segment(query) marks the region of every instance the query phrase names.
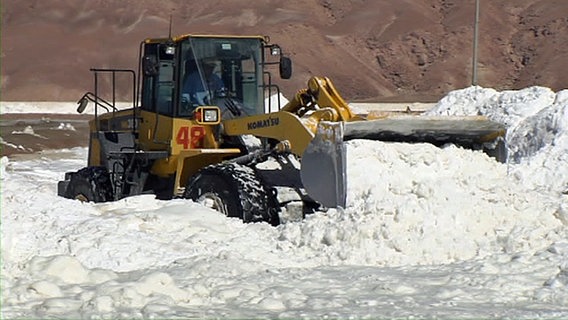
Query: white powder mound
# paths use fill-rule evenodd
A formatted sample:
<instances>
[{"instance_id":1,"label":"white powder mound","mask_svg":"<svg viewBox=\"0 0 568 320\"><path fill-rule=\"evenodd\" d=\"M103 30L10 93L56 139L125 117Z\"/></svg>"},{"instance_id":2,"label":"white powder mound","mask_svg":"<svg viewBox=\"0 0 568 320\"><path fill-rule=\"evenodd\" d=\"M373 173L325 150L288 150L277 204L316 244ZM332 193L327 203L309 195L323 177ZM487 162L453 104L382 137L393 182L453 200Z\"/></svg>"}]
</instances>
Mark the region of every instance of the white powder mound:
<instances>
[{"instance_id":1,"label":"white powder mound","mask_svg":"<svg viewBox=\"0 0 568 320\"><path fill-rule=\"evenodd\" d=\"M348 207L343 211L330 210L327 214L319 213L300 224L288 225L283 228L281 238L286 240L290 246L306 255L325 260L330 264L386 265L390 266L449 263L484 257L496 253L540 250L559 238L555 231L564 225L555 216L559 210L558 201L551 196L527 189L513 176L507 174L507 165L498 163L481 152L473 152L453 147L440 149L428 144L413 144L390 143L357 140L349 143L348 152Z\"/></svg>"},{"instance_id":2,"label":"white powder mound","mask_svg":"<svg viewBox=\"0 0 568 320\"><path fill-rule=\"evenodd\" d=\"M511 173L518 177L530 190L551 190L559 195L568 191L568 155L568 89L555 93L548 88L538 87L532 87L516 91L512 90L500 92L479 87L470 87L465 89L451 92L438 103L434 108L426 113L430 115L484 115L492 120L506 125L507 129L506 138L509 156L509 162L522 165L510 167Z\"/></svg>"},{"instance_id":3,"label":"white powder mound","mask_svg":"<svg viewBox=\"0 0 568 320\"><path fill-rule=\"evenodd\" d=\"M506 125L509 127L514 127L526 117L536 114L542 109L552 104L555 100L555 93L549 88L535 86L519 90L513 90L498 92L493 89L488 89L477 86L473 86L468 88L453 91L439 101L437 105L426 113L426 115L456 115L460 116L475 115L484 115L492 120Z\"/></svg>"},{"instance_id":4,"label":"white powder mound","mask_svg":"<svg viewBox=\"0 0 568 320\"><path fill-rule=\"evenodd\" d=\"M495 253L540 250L552 242L563 238L559 235L568 223L568 200L564 194L568 189L568 95L565 90L556 94L547 88L533 87L517 91L498 91L477 87L453 91L440 101L427 115L483 115L508 127L507 139L510 158L509 164L500 164L482 153L451 147L440 149L427 144L410 144L388 143L361 140L349 142L348 155L348 207L343 211L330 210L327 214L318 214L299 225L285 226L281 236L293 248L335 264L352 263L364 265L404 265L449 263L484 257Z\"/></svg>"}]
</instances>

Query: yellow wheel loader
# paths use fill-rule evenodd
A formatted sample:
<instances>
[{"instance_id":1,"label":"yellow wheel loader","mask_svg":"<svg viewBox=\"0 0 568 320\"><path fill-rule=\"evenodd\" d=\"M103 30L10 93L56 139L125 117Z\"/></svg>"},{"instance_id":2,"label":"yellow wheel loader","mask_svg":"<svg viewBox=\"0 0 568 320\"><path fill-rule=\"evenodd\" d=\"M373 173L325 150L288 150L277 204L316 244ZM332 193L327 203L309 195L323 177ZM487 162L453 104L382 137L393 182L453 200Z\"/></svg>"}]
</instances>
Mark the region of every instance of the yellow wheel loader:
<instances>
[{"instance_id":1,"label":"yellow wheel loader","mask_svg":"<svg viewBox=\"0 0 568 320\"><path fill-rule=\"evenodd\" d=\"M352 139L368 139L409 142L427 142L439 145L454 143L468 148L485 150L503 162L506 156L504 141L505 127L481 117L463 117L379 116L355 114L326 77L314 77L284 107L268 98L281 92L272 79L271 71L278 70L281 78L288 79L292 72L291 60L282 53L280 47L264 36L231 36L183 35L176 37L144 40L140 46L138 71L119 69L91 69L94 75L94 92L88 92L79 100L77 112L83 112L89 102L94 102L94 118L90 122L88 166L76 172L68 172L58 186L58 194L66 198L97 202L111 201L134 195L150 193L160 199L187 198L247 222L265 221L274 225L288 219L299 218L318 209L345 206L347 185L345 169L345 141ZM121 78L126 78L132 89L132 104L130 108L118 110L115 91Z\"/></svg>"}]
</instances>

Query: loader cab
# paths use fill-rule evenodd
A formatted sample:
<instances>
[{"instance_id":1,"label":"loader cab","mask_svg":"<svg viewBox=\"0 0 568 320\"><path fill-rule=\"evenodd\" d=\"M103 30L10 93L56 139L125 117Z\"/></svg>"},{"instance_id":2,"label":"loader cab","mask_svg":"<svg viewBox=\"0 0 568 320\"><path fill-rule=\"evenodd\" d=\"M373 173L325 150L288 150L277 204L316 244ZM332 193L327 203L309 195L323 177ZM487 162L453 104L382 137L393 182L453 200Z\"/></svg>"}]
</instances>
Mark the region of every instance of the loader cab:
<instances>
[{"instance_id":1,"label":"loader cab","mask_svg":"<svg viewBox=\"0 0 568 320\"><path fill-rule=\"evenodd\" d=\"M191 119L197 107L209 105L218 106L221 110L223 119L247 116L265 113L264 99L267 91L274 87L265 69L272 62L267 62L265 55L275 45L267 45L268 40L264 37L236 37L198 36L186 35L174 39L146 40L142 45L142 75L141 108L165 116ZM281 56L285 69L283 78L287 78L286 67L290 60Z\"/></svg>"},{"instance_id":2,"label":"loader cab","mask_svg":"<svg viewBox=\"0 0 568 320\"><path fill-rule=\"evenodd\" d=\"M176 88L175 81L175 48L172 44L166 43L155 43L151 42L144 45L144 55L142 59L142 84L141 107L145 110L168 116L174 116L174 93Z\"/></svg>"}]
</instances>

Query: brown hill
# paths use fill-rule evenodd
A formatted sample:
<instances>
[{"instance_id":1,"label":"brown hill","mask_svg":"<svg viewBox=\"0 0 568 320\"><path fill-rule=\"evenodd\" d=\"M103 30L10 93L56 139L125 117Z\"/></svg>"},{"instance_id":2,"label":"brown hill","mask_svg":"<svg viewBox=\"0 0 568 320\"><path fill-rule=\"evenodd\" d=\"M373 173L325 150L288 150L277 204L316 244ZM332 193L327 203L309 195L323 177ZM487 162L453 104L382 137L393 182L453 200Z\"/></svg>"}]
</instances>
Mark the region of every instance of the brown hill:
<instances>
[{"instance_id":1,"label":"brown hill","mask_svg":"<svg viewBox=\"0 0 568 320\"><path fill-rule=\"evenodd\" d=\"M169 16L173 15L173 33L264 34L281 45L294 62L294 77L280 83L287 96L303 87L310 75L324 75L330 77L347 100L435 100L450 90L470 86L472 77L472 48L475 0L290 0L286 1L266 0L245 1L197 0L193 1L173 0L1 0L1 100L76 100L84 91L92 89L93 78L87 69L94 67L136 68L139 43L143 38L165 36L168 32ZM564 0L481 0L480 21L478 85L501 89L515 89L533 85L547 86L557 90L568 87L568 73L564 71L568 55L568 1Z\"/></svg>"}]
</instances>

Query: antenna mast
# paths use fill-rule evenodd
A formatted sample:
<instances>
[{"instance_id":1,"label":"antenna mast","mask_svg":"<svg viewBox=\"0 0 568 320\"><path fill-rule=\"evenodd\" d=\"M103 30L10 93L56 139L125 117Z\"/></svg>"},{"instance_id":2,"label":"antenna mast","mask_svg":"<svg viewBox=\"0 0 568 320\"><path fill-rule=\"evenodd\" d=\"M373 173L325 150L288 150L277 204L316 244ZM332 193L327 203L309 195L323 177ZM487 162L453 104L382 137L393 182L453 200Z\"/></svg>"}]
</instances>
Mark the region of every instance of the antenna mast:
<instances>
[{"instance_id":1,"label":"antenna mast","mask_svg":"<svg viewBox=\"0 0 568 320\"><path fill-rule=\"evenodd\" d=\"M168 38L171 39L172 39L172 14L170 14L169 27L169 31Z\"/></svg>"}]
</instances>

